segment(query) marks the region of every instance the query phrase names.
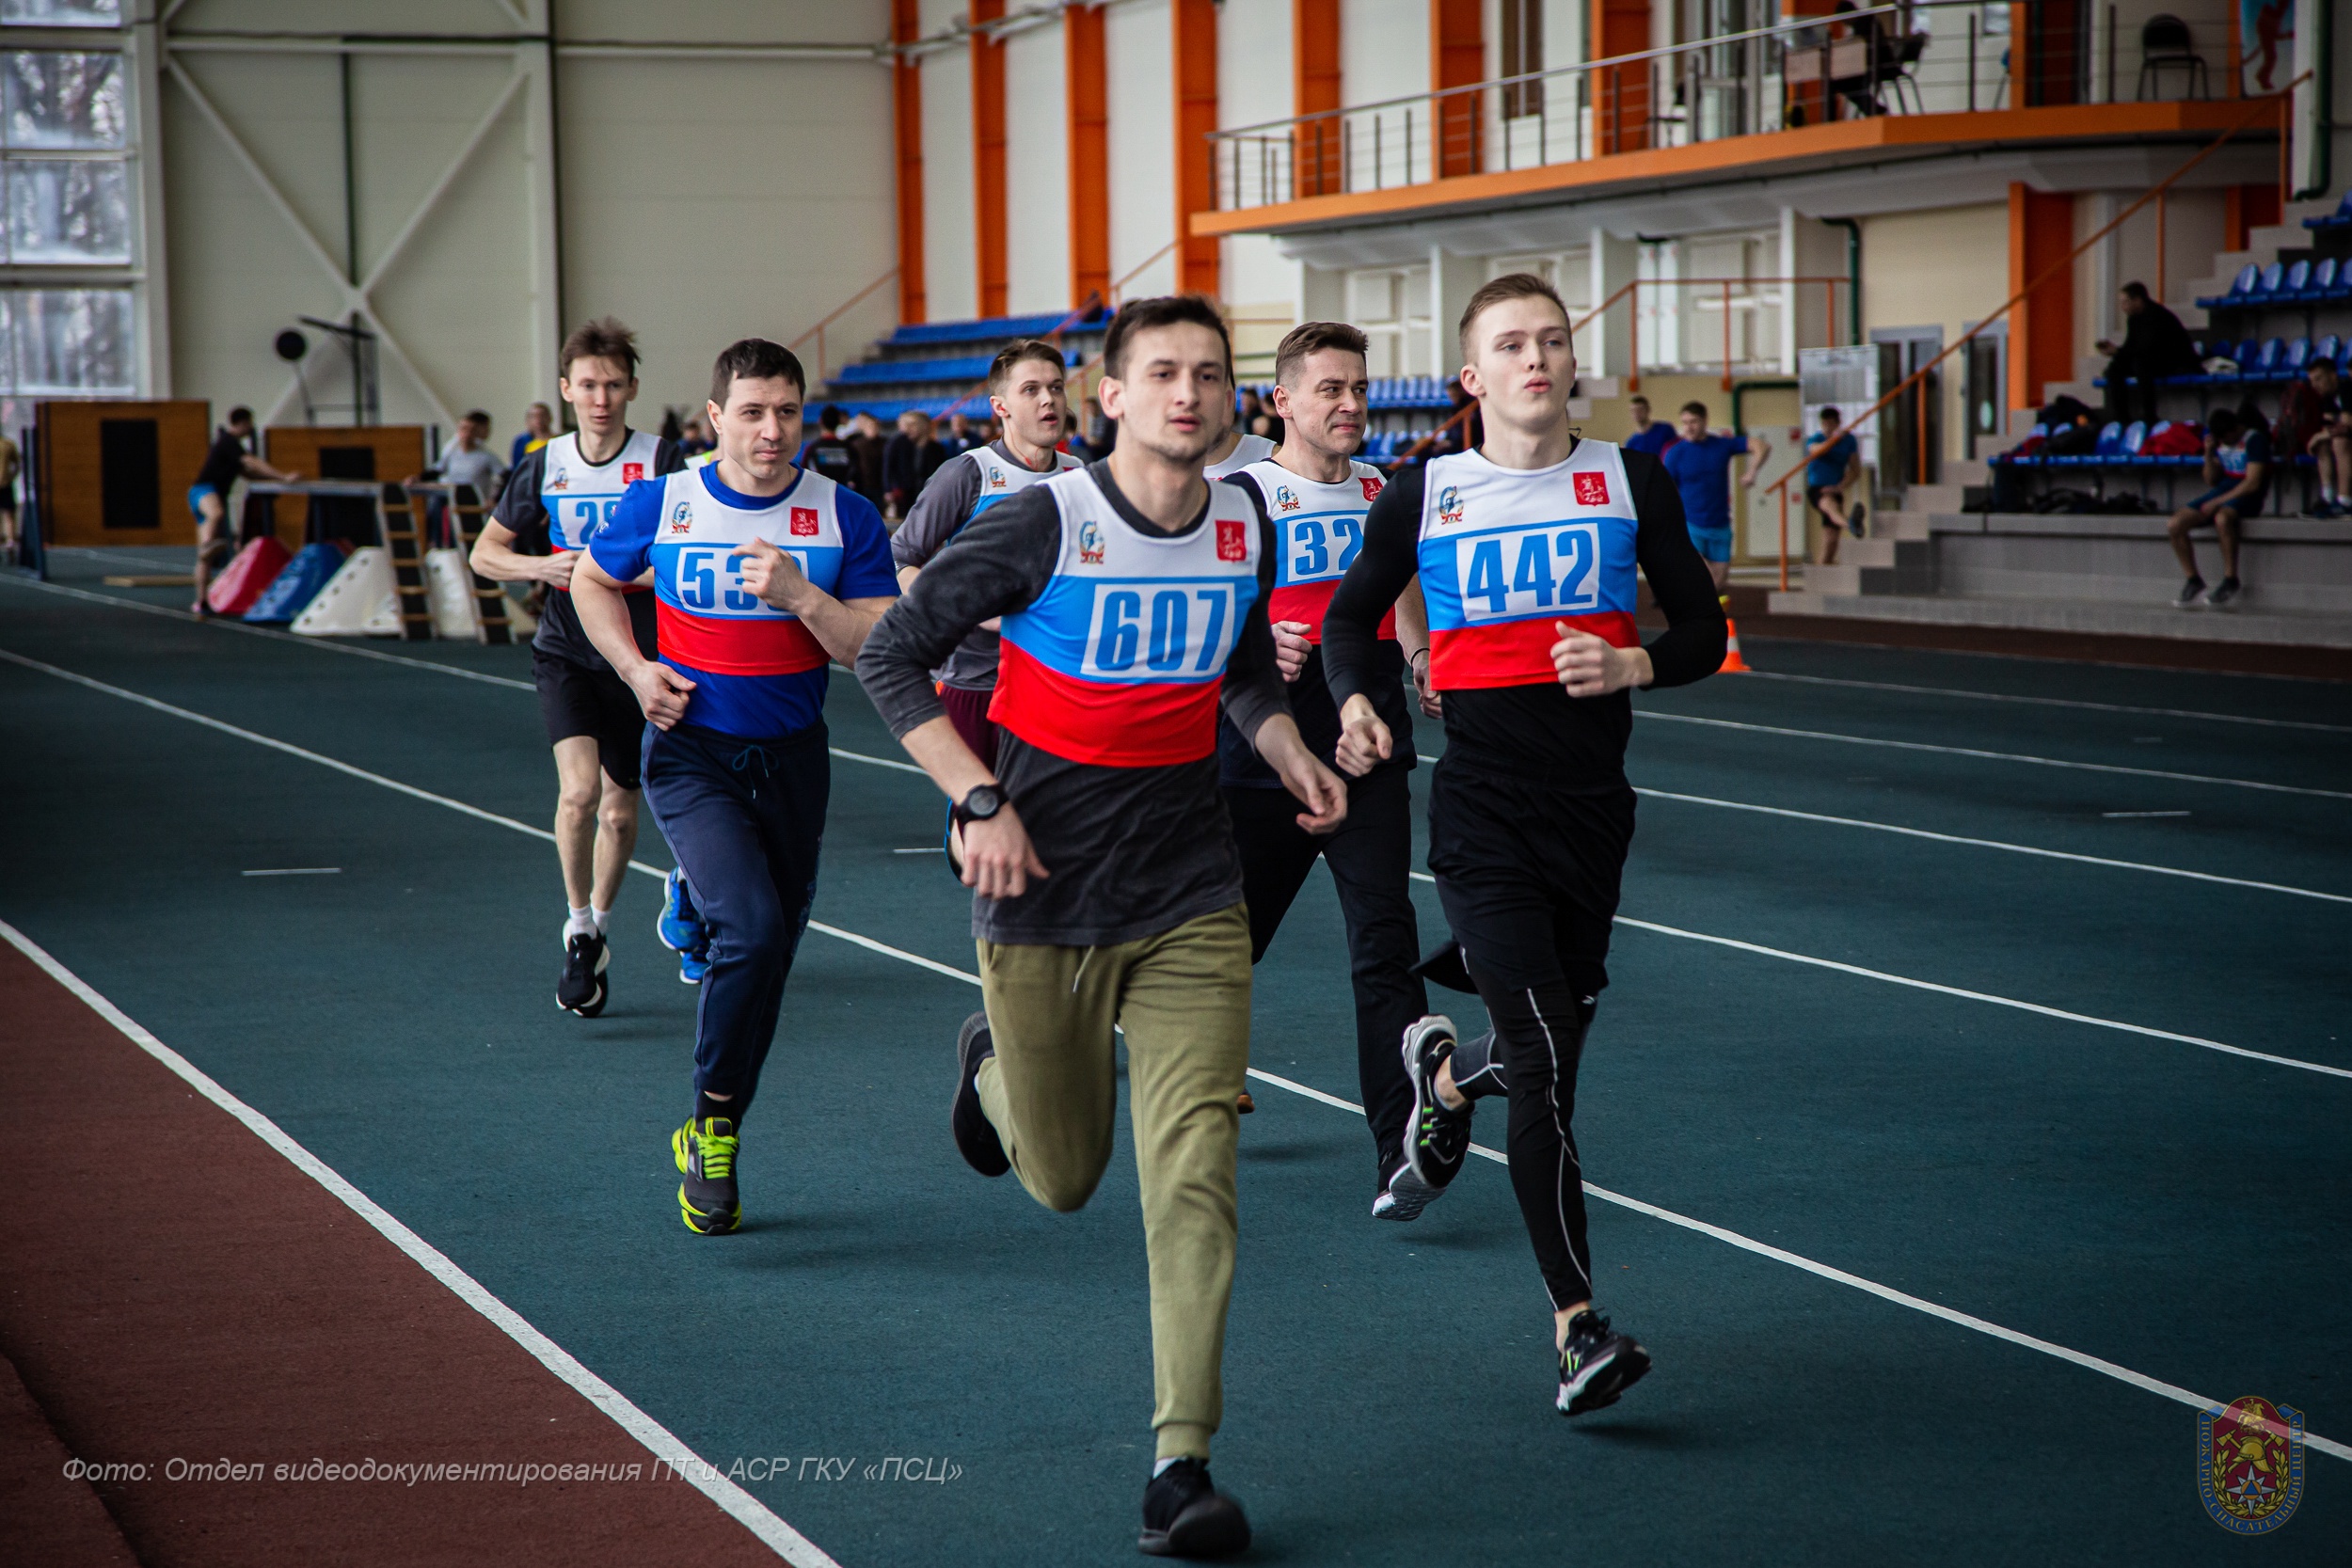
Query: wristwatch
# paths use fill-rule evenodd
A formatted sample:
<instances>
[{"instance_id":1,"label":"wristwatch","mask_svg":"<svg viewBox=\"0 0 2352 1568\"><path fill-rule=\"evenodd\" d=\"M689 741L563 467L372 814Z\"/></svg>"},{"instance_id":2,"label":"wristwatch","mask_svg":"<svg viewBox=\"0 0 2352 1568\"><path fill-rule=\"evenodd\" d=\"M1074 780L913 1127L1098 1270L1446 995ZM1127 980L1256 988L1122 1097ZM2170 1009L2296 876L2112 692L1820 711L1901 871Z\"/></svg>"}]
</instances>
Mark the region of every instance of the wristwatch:
<instances>
[{"instance_id":1,"label":"wristwatch","mask_svg":"<svg viewBox=\"0 0 2352 1568\"><path fill-rule=\"evenodd\" d=\"M999 785L989 784L977 786L954 806L952 815L959 824L992 818L1001 811L1007 800Z\"/></svg>"}]
</instances>

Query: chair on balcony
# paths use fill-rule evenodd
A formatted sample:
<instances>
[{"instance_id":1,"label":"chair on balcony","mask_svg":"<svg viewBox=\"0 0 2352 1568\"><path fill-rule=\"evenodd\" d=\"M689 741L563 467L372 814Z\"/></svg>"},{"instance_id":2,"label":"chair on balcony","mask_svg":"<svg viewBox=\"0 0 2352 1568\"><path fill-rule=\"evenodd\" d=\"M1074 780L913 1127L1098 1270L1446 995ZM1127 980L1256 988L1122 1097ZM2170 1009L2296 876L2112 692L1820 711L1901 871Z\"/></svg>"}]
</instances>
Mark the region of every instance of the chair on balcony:
<instances>
[{"instance_id":1,"label":"chair on balcony","mask_svg":"<svg viewBox=\"0 0 2352 1568\"><path fill-rule=\"evenodd\" d=\"M2210 98L2209 71L2203 56L2195 51L2188 24L2171 13L2159 13L2148 19L2141 30L2142 59L2136 97L2147 102L2150 80L2153 74L2160 90L2163 71L2171 68L2184 70L2185 85L2193 98Z\"/></svg>"}]
</instances>

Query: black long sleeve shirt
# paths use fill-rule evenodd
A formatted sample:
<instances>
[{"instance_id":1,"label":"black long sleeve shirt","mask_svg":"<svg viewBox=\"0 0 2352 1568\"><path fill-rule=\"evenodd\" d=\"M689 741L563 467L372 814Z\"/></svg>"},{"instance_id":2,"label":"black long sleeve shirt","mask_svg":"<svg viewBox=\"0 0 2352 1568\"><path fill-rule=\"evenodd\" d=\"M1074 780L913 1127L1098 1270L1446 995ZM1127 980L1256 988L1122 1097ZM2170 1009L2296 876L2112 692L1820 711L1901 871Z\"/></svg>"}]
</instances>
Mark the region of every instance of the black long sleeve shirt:
<instances>
[{"instance_id":1,"label":"black long sleeve shirt","mask_svg":"<svg viewBox=\"0 0 2352 1568\"><path fill-rule=\"evenodd\" d=\"M1597 791L1624 787L1624 751L1632 724L1629 691L1574 699L1555 680L1521 686L1442 690L1448 752L1573 790ZM1670 626L1647 645L1658 688L1687 684L1715 673L1725 655L1727 626L1706 564L1689 538L1677 487L1656 456L1627 450L1622 458L1637 513L1636 560ZM1366 518L1363 546L1330 602L1324 623L1323 662L1332 693L1343 705L1354 694L1375 697L1385 676L1377 654L1377 623L1415 573L1427 469L1413 467L1386 485Z\"/></svg>"},{"instance_id":2,"label":"black long sleeve shirt","mask_svg":"<svg viewBox=\"0 0 2352 1568\"><path fill-rule=\"evenodd\" d=\"M1214 749L1195 761L1164 766L1126 767L1074 762L1030 744L1008 729L999 740L998 777L1049 874L1013 900L974 896L973 934L1008 944L1108 945L1155 935L1237 902L1242 896L1239 860L1219 790L1219 760ZM857 662L857 675L896 736L945 713L929 675L980 622L1025 609L1047 588L1059 557L1062 525L1055 496L1042 484L1028 487L974 518L930 563L869 634ZM1265 608L1276 566L1271 528L1261 515L1260 593L1243 623L1221 680L1222 709L1248 736L1286 705ZM1159 532L1120 493L1104 462L1087 470L1123 520L1141 531ZM1204 507L1176 536L1204 527L1209 507Z\"/></svg>"}]
</instances>

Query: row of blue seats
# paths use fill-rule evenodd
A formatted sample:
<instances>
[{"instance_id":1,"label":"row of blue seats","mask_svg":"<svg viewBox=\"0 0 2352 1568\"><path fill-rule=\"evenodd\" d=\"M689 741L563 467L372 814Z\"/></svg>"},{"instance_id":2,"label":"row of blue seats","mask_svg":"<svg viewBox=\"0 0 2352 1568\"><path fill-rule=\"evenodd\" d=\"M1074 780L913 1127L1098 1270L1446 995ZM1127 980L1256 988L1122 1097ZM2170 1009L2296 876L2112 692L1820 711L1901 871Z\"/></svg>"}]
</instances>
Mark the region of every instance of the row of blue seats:
<instances>
[{"instance_id":1,"label":"row of blue seats","mask_svg":"<svg viewBox=\"0 0 2352 1568\"><path fill-rule=\"evenodd\" d=\"M2242 268L2226 293L2198 298L2197 306L2209 310L2288 305L2312 305L2336 302L2352 302L2352 265L2335 257L2284 262L2274 261L2265 268L2249 261Z\"/></svg>"},{"instance_id":2,"label":"row of blue seats","mask_svg":"<svg viewBox=\"0 0 2352 1568\"><path fill-rule=\"evenodd\" d=\"M986 377L993 356L975 356L947 358L888 360L856 363L845 366L834 373L834 382L844 386L917 386L929 383L977 384ZM1081 357L1075 349L1064 350L1065 364L1076 365Z\"/></svg>"},{"instance_id":3,"label":"row of blue seats","mask_svg":"<svg viewBox=\"0 0 2352 1568\"><path fill-rule=\"evenodd\" d=\"M2157 378L2157 385L2183 387L2238 385L2287 384L2303 376L2314 361L2344 365L2344 348L2338 335L2330 334L2317 340L2300 339L2291 342L2276 337L2262 342L2249 337L2233 345L2224 341L2214 343L2209 350L2201 341L2197 345L2201 356L2228 357L2240 366L2236 372L2200 372ZM2094 385L2106 386L2106 377L2094 378ZM2126 380L2137 385L2141 378L2133 377Z\"/></svg>"},{"instance_id":4,"label":"row of blue seats","mask_svg":"<svg viewBox=\"0 0 2352 1568\"><path fill-rule=\"evenodd\" d=\"M893 346L924 346L973 342L998 342L1024 338L1041 337L1060 326L1064 331L1095 332L1106 329L1111 312L1098 308L1089 315L1068 325L1070 311L959 321L901 325L886 341Z\"/></svg>"},{"instance_id":5,"label":"row of blue seats","mask_svg":"<svg viewBox=\"0 0 2352 1568\"><path fill-rule=\"evenodd\" d=\"M2153 424L2137 420L2127 426L2113 420L2102 429L2095 451L2081 454L1997 454L1990 460L1998 465L2053 469L2078 467L2200 468L2203 461L2202 453L2144 453L2145 442L2174 427L2174 421L2159 420ZM2315 460L2308 452L2290 459L2294 466L2312 466ZM2046 436L2046 426L2038 423L2029 434L2038 437Z\"/></svg>"},{"instance_id":6,"label":"row of blue seats","mask_svg":"<svg viewBox=\"0 0 2352 1568\"><path fill-rule=\"evenodd\" d=\"M2337 210L2332 214L2320 217L2304 219L2304 226L2307 230L2317 230L2352 228L2352 189L2348 189L2340 201Z\"/></svg>"}]
</instances>

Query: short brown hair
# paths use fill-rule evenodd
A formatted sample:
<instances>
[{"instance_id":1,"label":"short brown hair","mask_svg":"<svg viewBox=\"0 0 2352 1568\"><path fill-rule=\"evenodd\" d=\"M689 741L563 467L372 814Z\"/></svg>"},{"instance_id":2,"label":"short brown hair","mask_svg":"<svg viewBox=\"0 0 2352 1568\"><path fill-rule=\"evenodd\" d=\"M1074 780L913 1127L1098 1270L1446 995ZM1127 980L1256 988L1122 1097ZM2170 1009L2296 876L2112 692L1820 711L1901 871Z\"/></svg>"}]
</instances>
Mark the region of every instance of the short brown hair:
<instances>
[{"instance_id":1,"label":"short brown hair","mask_svg":"<svg viewBox=\"0 0 2352 1568\"><path fill-rule=\"evenodd\" d=\"M1491 307L1518 298L1542 298L1560 310L1565 323L1571 320L1565 303L1553 286L1538 276L1527 273L1516 273L1494 278L1475 291L1466 305L1457 327L1457 343L1465 358L1470 356L1470 333L1477 318Z\"/></svg>"},{"instance_id":2,"label":"short brown hair","mask_svg":"<svg viewBox=\"0 0 2352 1568\"><path fill-rule=\"evenodd\" d=\"M1704 422L1708 417L1708 407L1702 402L1693 401L1684 404L1678 412L1686 414L1694 414Z\"/></svg>"},{"instance_id":3,"label":"short brown hair","mask_svg":"<svg viewBox=\"0 0 2352 1568\"><path fill-rule=\"evenodd\" d=\"M1067 361L1062 351L1051 342L1037 338L1012 343L1002 350L992 360L986 379L987 388L992 394L1001 393L1017 364L1033 360L1051 364L1066 372Z\"/></svg>"},{"instance_id":4,"label":"short brown hair","mask_svg":"<svg viewBox=\"0 0 2352 1568\"><path fill-rule=\"evenodd\" d=\"M1123 378L1128 345L1136 333L1180 324L1199 325L1216 332L1220 342L1229 381L1232 375L1230 330L1213 302L1196 293L1149 297L1121 306L1106 332L1104 352L1104 373L1114 378Z\"/></svg>"},{"instance_id":5,"label":"short brown hair","mask_svg":"<svg viewBox=\"0 0 2352 1568\"><path fill-rule=\"evenodd\" d=\"M608 359L623 365L628 378L635 379L641 356L636 346L634 331L614 318L609 316L589 321L575 328L563 342L559 356L559 374L568 379L570 366L580 358Z\"/></svg>"},{"instance_id":6,"label":"short brown hair","mask_svg":"<svg viewBox=\"0 0 2352 1568\"><path fill-rule=\"evenodd\" d=\"M765 339L748 338L730 344L718 356L714 366L710 401L724 409L734 379L787 379L805 397L806 382L803 367L790 350Z\"/></svg>"},{"instance_id":7,"label":"short brown hair","mask_svg":"<svg viewBox=\"0 0 2352 1568\"><path fill-rule=\"evenodd\" d=\"M1367 356L1369 344L1367 335L1354 325L1337 322L1319 321L1306 323L1289 332L1278 346L1274 376L1278 384L1288 387L1307 357L1328 349Z\"/></svg>"}]
</instances>

